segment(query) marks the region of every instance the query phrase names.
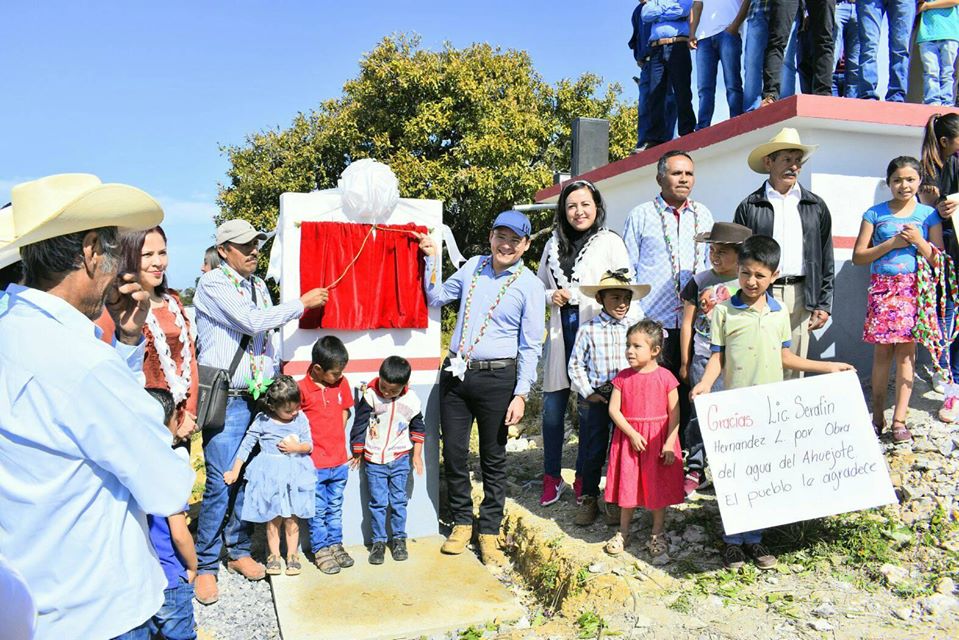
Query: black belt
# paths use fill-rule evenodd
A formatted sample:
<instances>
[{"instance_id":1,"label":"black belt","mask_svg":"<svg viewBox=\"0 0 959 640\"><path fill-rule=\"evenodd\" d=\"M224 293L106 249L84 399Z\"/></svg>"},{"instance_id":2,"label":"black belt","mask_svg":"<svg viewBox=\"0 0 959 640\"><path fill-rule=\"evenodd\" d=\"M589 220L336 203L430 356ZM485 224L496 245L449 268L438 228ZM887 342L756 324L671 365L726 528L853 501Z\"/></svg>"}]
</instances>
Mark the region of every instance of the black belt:
<instances>
[{"instance_id":1,"label":"black belt","mask_svg":"<svg viewBox=\"0 0 959 640\"><path fill-rule=\"evenodd\" d=\"M516 358L505 358L501 359L479 360L472 360L468 361L467 368L470 370L498 370L507 368L516 365ZM449 357L455 357L455 355L451 352Z\"/></svg>"},{"instance_id":2,"label":"black belt","mask_svg":"<svg viewBox=\"0 0 959 640\"><path fill-rule=\"evenodd\" d=\"M251 398L252 396L248 390L242 389L230 389L226 392L228 397L240 397Z\"/></svg>"},{"instance_id":3,"label":"black belt","mask_svg":"<svg viewBox=\"0 0 959 640\"><path fill-rule=\"evenodd\" d=\"M778 279L774 282L774 285L789 285L801 283L805 280L805 276L786 276Z\"/></svg>"}]
</instances>

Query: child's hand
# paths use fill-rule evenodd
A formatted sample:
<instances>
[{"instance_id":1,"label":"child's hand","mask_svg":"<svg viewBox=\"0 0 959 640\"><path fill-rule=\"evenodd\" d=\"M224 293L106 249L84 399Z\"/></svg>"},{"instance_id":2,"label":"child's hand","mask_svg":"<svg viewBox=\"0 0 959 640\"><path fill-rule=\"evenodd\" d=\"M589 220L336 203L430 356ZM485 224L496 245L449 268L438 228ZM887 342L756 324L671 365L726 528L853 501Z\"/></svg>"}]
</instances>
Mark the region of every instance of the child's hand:
<instances>
[{"instance_id":1,"label":"child's hand","mask_svg":"<svg viewBox=\"0 0 959 640\"><path fill-rule=\"evenodd\" d=\"M422 476L424 472L424 464L423 460L421 456L414 455L412 461L414 470L417 475Z\"/></svg>"},{"instance_id":2,"label":"child's hand","mask_svg":"<svg viewBox=\"0 0 959 640\"><path fill-rule=\"evenodd\" d=\"M690 400L691 400L700 395L711 392L711 388L706 386L700 381L690 392Z\"/></svg>"},{"instance_id":3,"label":"child's hand","mask_svg":"<svg viewBox=\"0 0 959 640\"><path fill-rule=\"evenodd\" d=\"M594 393L584 399L590 403L599 403L608 404L608 399L604 397L598 393Z\"/></svg>"},{"instance_id":4,"label":"child's hand","mask_svg":"<svg viewBox=\"0 0 959 640\"><path fill-rule=\"evenodd\" d=\"M641 452L646 450L647 440L641 435L635 431L628 436L633 447L637 451Z\"/></svg>"},{"instance_id":5,"label":"child's hand","mask_svg":"<svg viewBox=\"0 0 959 640\"><path fill-rule=\"evenodd\" d=\"M678 372L680 381L688 383L688 364L681 364Z\"/></svg>"},{"instance_id":6,"label":"child's hand","mask_svg":"<svg viewBox=\"0 0 959 640\"><path fill-rule=\"evenodd\" d=\"M361 462L362 456L361 454L355 454L351 460L349 461L348 466L350 470L355 470L359 468Z\"/></svg>"},{"instance_id":7,"label":"child's hand","mask_svg":"<svg viewBox=\"0 0 959 640\"><path fill-rule=\"evenodd\" d=\"M233 471L234 470L230 470L223 473L223 478L226 485L231 485L235 483L238 477L238 473Z\"/></svg>"},{"instance_id":8,"label":"child's hand","mask_svg":"<svg viewBox=\"0 0 959 640\"><path fill-rule=\"evenodd\" d=\"M922 234L915 225L908 224L903 226L898 235L910 245L916 245L923 240Z\"/></svg>"},{"instance_id":9,"label":"child's hand","mask_svg":"<svg viewBox=\"0 0 959 640\"><path fill-rule=\"evenodd\" d=\"M188 584L193 584L197 575L195 571L188 569L187 570L187 576Z\"/></svg>"},{"instance_id":10,"label":"child's hand","mask_svg":"<svg viewBox=\"0 0 959 640\"><path fill-rule=\"evenodd\" d=\"M910 246L908 241L903 236L901 232L893 236L887 241L893 249L899 249L904 248Z\"/></svg>"},{"instance_id":11,"label":"child's hand","mask_svg":"<svg viewBox=\"0 0 959 640\"><path fill-rule=\"evenodd\" d=\"M676 457L674 452L671 448L666 450L665 446L660 455L663 465L668 466L672 465L675 461Z\"/></svg>"},{"instance_id":12,"label":"child's hand","mask_svg":"<svg viewBox=\"0 0 959 640\"><path fill-rule=\"evenodd\" d=\"M299 448L299 442L293 443L286 439L282 439L277 445L277 449L281 452L287 454L298 452Z\"/></svg>"},{"instance_id":13,"label":"child's hand","mask_svg":"<svg viewBox=\"0 0 959 640\"><path fill-rule=\"evenodd\" d=\"M829 363L829 372L834 373L844 371L855 371L855 367L850 364L841 362L835 362L833 363Z\"/></svg>"}]
</instances>

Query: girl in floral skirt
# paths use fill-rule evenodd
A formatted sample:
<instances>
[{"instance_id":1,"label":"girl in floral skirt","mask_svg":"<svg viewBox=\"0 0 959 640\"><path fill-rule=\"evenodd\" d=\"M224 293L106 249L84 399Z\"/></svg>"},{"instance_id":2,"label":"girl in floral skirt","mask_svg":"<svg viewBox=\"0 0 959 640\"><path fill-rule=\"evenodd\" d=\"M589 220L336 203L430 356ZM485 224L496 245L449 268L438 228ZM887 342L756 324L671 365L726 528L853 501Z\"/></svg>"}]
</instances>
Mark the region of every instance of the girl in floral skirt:
<instances>
[{"instance_id":1,"label":"girl in floral skirt","mask_svg":"<svg viewBox=\"0 0 959 640\"><path fill-rule=\"evenodd\" d=\"M895 404L892 423L892 438L898 442L909 441L911 437L906 421L914 374L915 350L913 331L917 317L917 254L929 261L935 247L942 248L942 220L933 208L919 203L916 198L920 184L920 164L914 157L903 156L893 159L888 165L886 182L892 193L893 199L874 206L865 212L853 252L853 263L858 265L871 264L871 277L867 301L867 311L863 336L864 341L875 344L872 378L873 425L879 436L886 425L883 414L891 362L896 361Z\"/></svg>"}]
</instances>

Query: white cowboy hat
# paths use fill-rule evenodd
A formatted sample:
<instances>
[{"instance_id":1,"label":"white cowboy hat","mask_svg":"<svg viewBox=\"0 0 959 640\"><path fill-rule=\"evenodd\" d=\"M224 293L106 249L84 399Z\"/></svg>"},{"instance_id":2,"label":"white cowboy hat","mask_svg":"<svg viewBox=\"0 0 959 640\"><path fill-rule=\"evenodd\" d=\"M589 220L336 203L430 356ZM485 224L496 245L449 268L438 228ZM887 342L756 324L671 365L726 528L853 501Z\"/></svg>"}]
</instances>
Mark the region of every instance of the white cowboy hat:
<instances>
[{"instance_id":1,"label":"white cowboy hat","mask_svg":"<svg viewBox=\"0 0 959 640\"><path fill-rule=\"evenodd\" d=\"M787 127L782 129L769 141L758 146L750 153L747 160L749 168L758 173L763 174L768 173L762 160L767 156L780 150L797 149L803 151L802 163L805 163L812 154L818 149L818 145L803 145L796 129Z\"/></svg>"},{"instance_id":2,"label":"white cowboy hat","mask_svg":"<svg viewBox=\"0 0 959 640\"><path fill-rule=\"evenodd\" d=\"M104 184L97 176L90 174L58 174L15 185L11 191L12 206L0 209L0 252L5 256L26 245L67 234L104 227L115 226L127 230L145 230L157 225L163 220L163 211L158 202L142 190L123 184Z\"/></svg>"},{"instance_id":3,"label":"white cowboy hat","mask_svg":"<svg viewBox=\"0 0 959 640\"><path fill-rule=\"evenodd\" d=\"M647 295L651 291L651 286L646 284L631 284L625 274L623 269L616 272L609 271L605 272L598 285L580 285L579 288L580 293L587 296L594 297L602 290L617 289L628 290L632 292L633 296L633 300L637 300Z\"/></svg>"}]
</instances>

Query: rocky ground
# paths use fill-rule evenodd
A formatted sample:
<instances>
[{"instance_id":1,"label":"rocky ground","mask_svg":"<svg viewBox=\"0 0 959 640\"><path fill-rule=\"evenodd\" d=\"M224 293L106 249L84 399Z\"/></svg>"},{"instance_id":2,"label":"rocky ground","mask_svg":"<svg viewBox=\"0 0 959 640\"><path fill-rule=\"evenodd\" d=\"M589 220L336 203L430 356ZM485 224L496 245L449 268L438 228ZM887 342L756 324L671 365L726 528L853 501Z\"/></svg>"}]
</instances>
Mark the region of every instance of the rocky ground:
<instances>
[{"instance_id":1,"label":"rocky ground","mask_svg":"<svg viewBox=\"0 0 959 640\"><path fill-rule=\"evenodd\" d=\"M776 571L760 572L749 566L737 572L722 569L719 510L710 491L697 492L687 503L670 510L667 520L670 541L669 558L652 559L642 546L652 526L647 513L635 517L628 553L614 560L603 555L601 544L616 531L601 520L587 528L573 525L576 507L570 492L557 504L542 509L538 504L542 458L539 436L525 433L511 445L511 505L506 525L516 568L508 577L532 589L540 598L531 608L532 626L528 629L503 629L507 636L527 638L598 637L609 633L634 638L959 638L959 601L955 584L959 579L959 430L934 419L943 399L917 380L909 423L915 437L914 443L895 445L888 434L881 439L901 504L878 510L836 516L770 530L765 540L781 560ZM564 450L564 468L571 468L575 459L575 437ZM566 624L538 630L536 624L557 618ZM532 550L530 544L554 548L546 554ZM529 554L538 557L535 565L523 560Z\"/></svg>"}]
</instances>

